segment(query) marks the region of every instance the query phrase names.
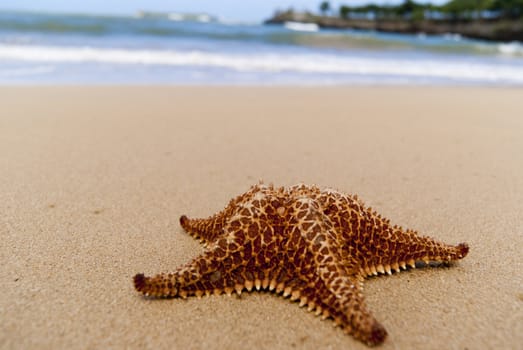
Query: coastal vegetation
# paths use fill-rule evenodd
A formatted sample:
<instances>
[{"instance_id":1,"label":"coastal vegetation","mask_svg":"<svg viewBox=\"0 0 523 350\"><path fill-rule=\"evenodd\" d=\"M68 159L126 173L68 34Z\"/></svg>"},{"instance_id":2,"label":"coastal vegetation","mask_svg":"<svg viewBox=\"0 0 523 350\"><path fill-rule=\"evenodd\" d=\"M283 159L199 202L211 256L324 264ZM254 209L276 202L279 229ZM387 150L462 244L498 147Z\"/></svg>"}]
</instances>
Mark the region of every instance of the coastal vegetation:
<instances>
[{"instance_id":1,"label":"coastal vegetation","mask_svg":"<svg viewBox=\"0 0 523 350\"><path fill-rule=\"evenodd\" d=\"M270 19L265 22L271 24L291 21L306 23L316 23L319 27L330 28L347 28L373 30L388 32L437 34L454 33L467 37L489 40L502 41L523 41L523 0L452 0L440 5L417 2L413 0L406 0L396 5L379 5L371 3L360 6L341 5L338 9L334 9L328 1L323 1L318 5L319 14L308 12L296 12L291 9L278 12Z\"/></svg>"},{"instance_id":2,"label":"coastal vegetation","mask_svg":"<svg viewBox=\"0 0 523 350\"><path fill-rule=\"evenodd\" d=\"M371 4L360 6L353 6L341 5L339 9L339 16L342 18L350 18L354 17L359 18L363 16L370 18L381 19L395 19L418 20L426 19L445 20L462 20L485 19L521 19L523 16L523 0L453 0L441 5L435 5L431 3L419 3L412 0L407 0L397 5L388 5L380 6L375 4ZM320 6L329 8L328 2L323 2Z\"/></svg>"}]
</instances>

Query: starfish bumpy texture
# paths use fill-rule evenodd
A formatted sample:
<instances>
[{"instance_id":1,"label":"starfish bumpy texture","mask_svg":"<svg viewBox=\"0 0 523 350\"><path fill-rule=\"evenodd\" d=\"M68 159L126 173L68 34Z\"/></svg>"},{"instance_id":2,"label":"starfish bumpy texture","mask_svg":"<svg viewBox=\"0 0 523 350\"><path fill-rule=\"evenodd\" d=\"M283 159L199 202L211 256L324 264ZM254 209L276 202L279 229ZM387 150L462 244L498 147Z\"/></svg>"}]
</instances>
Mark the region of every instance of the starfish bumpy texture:
<instances>
[{"instance_id":1,"label":"starfish bumpy texture","mask_svg":"<svg viewBox=\"0 0 523 350\"><path fill-rule=\"evenodd\" d=\"M190 219L185 216L180 217L181 226L190 234L206 244L206 252L172 273L147 277L138 273L134 278L134 285L137 291L151 297L178 297L197 296L235 292L241 294L243 290L261 289L273 291L290 299L326 318L331 318L347 333L371 346L382 343L388 333L368 310L365 304L362 292L364 279L368 276L386 273L415 266L416 261L433 262L449 262L466 257L469 248L466 243L453 246L440 243L428 237L420 236L414 231L395 226L365 206L356 196L346 195L334 190L300 184L287 188L279 188L258 184L245 193L232 200L222 212L206 219Z\"/></svg>"}]
</instances>

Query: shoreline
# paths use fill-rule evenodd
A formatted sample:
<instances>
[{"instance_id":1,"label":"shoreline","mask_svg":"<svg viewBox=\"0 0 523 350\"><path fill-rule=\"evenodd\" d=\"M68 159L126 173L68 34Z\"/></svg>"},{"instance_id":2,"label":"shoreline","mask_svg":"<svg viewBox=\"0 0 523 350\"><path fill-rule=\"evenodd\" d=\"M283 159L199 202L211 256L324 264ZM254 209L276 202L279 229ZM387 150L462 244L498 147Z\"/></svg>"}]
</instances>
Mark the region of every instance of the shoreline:
<instances>
[{"instance_id":1,"label":"shoreline","mask_svg":"<svg viewBox=\"0 0 523 350\"><path fill-rule=\"evenodd\" d=\"M121 88L125 89L154 88L168 89L187 88L204 89L208 88L215 89L234 89L238 88L257 89L332 89L393 89L397 88L402 89L451 89L464 90L468 89L477 90L499 89L514 90L519 90L523 89L523 85L517 84L463 84L405 83L327 83L321 84L315 83L305 84L301 83L291 84L284 83L280 84L268 83L264 84L258 83L218 83L214 84L202 83L148 83L138 83L134 82L130 83L86 83L82 82L62 83L45 82L37 83L8 83L0 82L0 89L19 88L43 88L47 89L60 88L112 88L116 89Z\"/></svg>"},{"instance_id":2,"label":"shoreline","mask_svg":"<svg viewBox=\"0 0 523 350\"><path fill-rule=\"evenodd\" d=\"M321 347L369 349L333 326L333 320L322 320L288 300L268 293L243 293L241 297L216 296L155 301L141 297L133 290L132 275L171 271L200 254L204 248L179 227L179 216L206 217L223 208L230 199L261 179L283 187L302 181L353 193L394 223L451 244L466 242L471 246L467 258L449 267L416 269L366 280L364 293L368 307L390 334L380 349L413 348L516 348L523 340L518 328L523 321L523 300L521 259L523 196L523 162L516 151L522 148L521 89L468 87L320 87L85 86L0 86L0 167L0 233L3 243L0 249L1 277L7 287L0 298L3 315L0 342L5 348L149 348L240 349L248 347L317 349Z\"/></svg>"}]
</instances>

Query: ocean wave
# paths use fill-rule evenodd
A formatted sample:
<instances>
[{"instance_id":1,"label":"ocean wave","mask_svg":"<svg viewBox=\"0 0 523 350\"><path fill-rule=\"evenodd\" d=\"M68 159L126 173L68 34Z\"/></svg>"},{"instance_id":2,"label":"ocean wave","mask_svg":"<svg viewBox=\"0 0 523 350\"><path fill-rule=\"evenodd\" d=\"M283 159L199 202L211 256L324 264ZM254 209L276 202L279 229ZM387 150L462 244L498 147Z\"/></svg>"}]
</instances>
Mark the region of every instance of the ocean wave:
<instances>
[{"instance_id":1,"label":"ocean wave","mask_svg":"<svg viewBox=\"0 0 523 350\"><path fill-rule=\"evenodd\" d=\"M24 20L16 16L6 16L6 14L0 14L0 30L5 31L17 32L21 33L26 32L53 33L81 33L93 35L100 35L108 33L112 30L109 25L103 21L96 18L92 18L84 16L80 16L77 18L58 19L51 16L44 17L28 18Z\"/></svg>"},{"instance_id":2,"label":"ocean wave","mask_svg":"<svg viewBox=\"0 0 523 350\"><path fill-rule=\"evenodd\" d=\"M523 56L523 47L522 43L518 42L511 42L509 43L502 43L497 45L497 48L500 53L504 55L515 56Z\"/></svg>"},{"instance_id":3,"label":"ocean wave","mask_svg":"<svg viewBox=\"0 0 523 350\"><path fill-rule=\"evenodd\" d=\"M55 67L51 66L37 66L33 67L16 67L4 69L0 69L0 77L8 77L6 78L15 77L30 76L47 74L51 73L55 71Z\"/></svg>"},{"instance_id":4,"label":"ocean wave","mask_svg":"<svg viewBox=\"0 0 523 350\"><path fill-rule=\"evenodd\" d=\"M284 27L290 30L308 32L317 32L319 31L319 27L317 24L313 23L304 23L288 21L284 23Z\"/></svg>"},{"instance_id":5,"label":"ocean wave","mask_svg":"<svg viewBox=\"0 0 523 350\"><path fill-rule=\"evenodd\" d=\"M462 40L462 36L460 34L452 33L446 33L442 35L445 40L456 41L460 41Z\"/></svg>"},{"instance_id":6,"label":"ocean wave","mask_svg":"<svg viewBox=\"0 0 523 350\"><path fill-rule=\"evenodd\" d=\"M18 45L0 44L0 60L37 62L42 63L101 63L121 65L127 64L203 67L228 69L241 72L288 72L324 74L371 75L391 76L413 78L444 79L454 81L523 84L523 66L482 63L466 61L456 61L427 59L426 60L403 58L362 57L321 54L281 54L274 53L252 54L217 53L198 51L107 49L89 47L73 47Z\"/></svg>"},{"instance_id":7,"label":"ocean wave","mask_svg":"<svg viewBox=\"0 0 523 350\"><path fill-rule=\"evenodd\" d=\"M176 13L144 16L140 18L124 16L74 15L28 13L13 13L0 11L0 41L5 42L5 37L11 35L23 35L53 38L77 38L93 40L136 38L140 40L193 40L208 42L241 44L247 47L256 44L272 46L303 47L317 49L331 49L347 51L369 51L407 52L413 50L427 53L513 57L519 60L523 55L523 47L521 43L491 43L463 38L457 34L431 35L409 35L350 30L319 30L316 25L290 22L283 26L268 26L229 22L203 14L197 15L189 15Z\"/></svg>"},{"instance_id":8,"label":"ocean wave","mask_svg":"<svg viewBox=\"0 0 523 350\"><path fill-rule=\"evenodd\" d=\"M508 43L480 43L475 45L474 47L477 52L482 54L491 55L510 57L514 58L519 59L523 56L523 44L520 42L510 42Z\"/></svg>"},{"instance_id":9,"label":"ocean wave","mask_svg":"<svg viewBox=\"0 0 523 350\"><path fill-rule=\"evenodd\" d=\"M203 15L195 17L183 15L178 16L173 13L171 17L145 17L141 18L131 17L76 15L70 15L15 13L4 13L0 11L0 37L11 34L40 35L57 35L73 37L77 35L100 38L118 35L123 36L186 39L192 39L234 41L249 43L294 44L304 33L293 32L280 29L266 27L249 23L239 23L215 20L211 20Z\"/></svg>"}]
</instances>

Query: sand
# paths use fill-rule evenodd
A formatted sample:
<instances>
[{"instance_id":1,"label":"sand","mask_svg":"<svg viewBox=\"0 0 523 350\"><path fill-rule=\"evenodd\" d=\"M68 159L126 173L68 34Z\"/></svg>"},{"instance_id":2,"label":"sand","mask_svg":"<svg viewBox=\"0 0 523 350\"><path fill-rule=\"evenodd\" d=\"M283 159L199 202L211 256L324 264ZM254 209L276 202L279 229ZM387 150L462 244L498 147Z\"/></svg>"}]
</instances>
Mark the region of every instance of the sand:
<instances>
[{"instance_id":1,"label":"sand","mask_svg":"<svg viewBox=\"0 0 523 350\"><path fill-rule=\"evenodd\" d=\"M4 87L0 89L0 275L3 289L0 298L0 349L74 349L97 348L206 349L318 349L367 349L364 345L286 299L267 293L245 293L240 297L216 296L200 299L148 300L135 293L130 278L139 271L148 274L172 270L201 253L203 248L180 228L177 220L182 213L194 217L207 216L223 208L227 201L261 179L282 186L304 181L358 194L365 202L393 221L449 243L469 242L470 256L450 267L416 269L386 277L368 279L364 287L368 306L390 334L381 349L515 349L523 343L523 137L522 90L498 88L360 87L347 88L145 87Z\"/></svg>"}]
</instances>

